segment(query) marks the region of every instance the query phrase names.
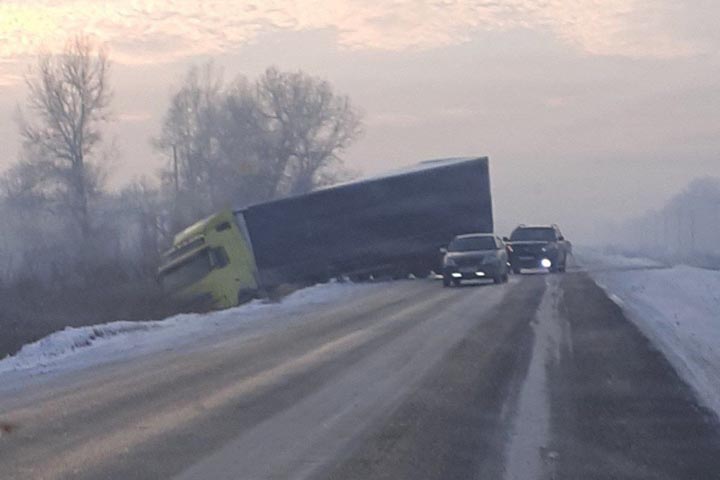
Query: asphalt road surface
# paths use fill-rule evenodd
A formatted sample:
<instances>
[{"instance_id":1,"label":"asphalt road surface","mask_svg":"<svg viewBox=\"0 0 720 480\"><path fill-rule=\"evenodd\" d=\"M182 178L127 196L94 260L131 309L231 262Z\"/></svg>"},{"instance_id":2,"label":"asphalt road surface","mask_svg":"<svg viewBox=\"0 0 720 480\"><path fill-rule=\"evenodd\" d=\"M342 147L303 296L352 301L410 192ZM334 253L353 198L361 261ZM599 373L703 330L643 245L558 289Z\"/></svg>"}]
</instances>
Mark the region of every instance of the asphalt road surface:
<instances>
[{"instance_id":1,"label":"asphalt road surface","mask_svg":"<svg viewBox=\"0 0 720 480\"><path fill-rule=\"evenodd\" d=\"M105 366L29 387L0 397L0 478L5 479L392 479L720 479L720 425L715 417L697 404L692 392L660 355L584 272L515 276L509 284L444 289L434 280L397 281L341 304L326 306L285 328L268 332L250 342L231 336L185 352L169 352Z\"/></svg>"}]
</instances>

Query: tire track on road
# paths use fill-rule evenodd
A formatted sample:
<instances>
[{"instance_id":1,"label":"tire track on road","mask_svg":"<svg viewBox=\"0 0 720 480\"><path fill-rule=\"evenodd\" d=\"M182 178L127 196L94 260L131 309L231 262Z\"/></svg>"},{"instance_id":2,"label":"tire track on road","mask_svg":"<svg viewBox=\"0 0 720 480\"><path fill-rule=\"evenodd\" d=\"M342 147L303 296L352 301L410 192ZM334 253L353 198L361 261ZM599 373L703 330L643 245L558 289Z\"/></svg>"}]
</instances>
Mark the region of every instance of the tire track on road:
<instances>
[{"instance_id":1,"label":"tire track on road","mask_svg":"<svg viewBox=\"0 0 720 480\"><path fill-rule=\"evenodd\" d=\"M395 410L382 427L370 432L363 441L345 455L318 472L313 478L318 480L333 479L344 480L365 479L459 479L484 478L502 478L503 466L502 461L507 425L501 414L504 403L511 390L515 371L527 369L529 345L532 339L530 325L545 290L545 281L540 277L524 277L512 283L513 287L499 304L482 315L482 304L477 304L464 314L488 318L471 329L426 376L416 390Z\"/></svg>"},{"instance_id":2,"label":"tire track on road","mask_svg":"<svg viewBox=\"0 0 720 480\"><path fill-rule=\"evenodd\" d=\"M548 378L551 370L556 368L560 360L561 349L568 343L559 313L559 307L562 297L559 276L552 275L543 277L547 286L531 326L533 331L533 339L529 364L526 375L515 398L509 399L514 405L509 439L504 456L504 480L539 480L555 478L555 461L558 453L552 449L551 426L551 410L549 384Z\"/></svg>"}]
</instances>

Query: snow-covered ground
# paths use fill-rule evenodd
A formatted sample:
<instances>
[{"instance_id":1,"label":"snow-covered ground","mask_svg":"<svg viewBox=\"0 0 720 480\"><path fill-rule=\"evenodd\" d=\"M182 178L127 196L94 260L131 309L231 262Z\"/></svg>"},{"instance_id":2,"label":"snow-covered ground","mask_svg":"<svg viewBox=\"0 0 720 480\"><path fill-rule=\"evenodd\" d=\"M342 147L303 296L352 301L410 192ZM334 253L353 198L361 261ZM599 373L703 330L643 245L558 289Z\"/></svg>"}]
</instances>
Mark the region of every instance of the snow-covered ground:
<instances>
[{"instance_id":1,"label":"snow-covered ground","mask_svg":"<svg viewBox=\"0 0 720 480\"><path fill-rule=\"evenodd\" d=\"M578 258L581 264L592 271L603 270L609 269L614 271L639 268L659 268L668 266L655 260L647 258L626 256L615 253L609 253L597 249L578 247L574 247L574 254L577 260Z\"/></svg>"},{"instance_id":2,"label":"snow-covered ground","mask_svg":"<svg viewBox=\"0 0 720 480\"><path fill-rule=\"evenodd\" d=\"M380 284L369 284L332 283L315 286L294 292L279 303L267 303L257 301L235 308L208 314L182 314L158 321L136 322L123 321L77 328L69 327L23 347L17 354L0 360L0 385L12 383L11 380L57 372L78 369L151 353L195 346L201 340L215 338L229 334L244 335L250 338L268 330L289 325L321 305L338 304L373 290L385 288Z\"/></svg>"},{"instance_id":3,"label":"snow-covered ground","mask_svg":"<svg viewBox=\"0 0 720 480\"><path fill-rule=\"evenodd\" d=\"M580 250L577 254L578 262L586 268L595 280L624 311L627 315L668 359L679 374L694 388L702 402L720 417L720 272L681 265L669 267L647 259L607 255L594 251Z\"/></svg>"}]
</instances>

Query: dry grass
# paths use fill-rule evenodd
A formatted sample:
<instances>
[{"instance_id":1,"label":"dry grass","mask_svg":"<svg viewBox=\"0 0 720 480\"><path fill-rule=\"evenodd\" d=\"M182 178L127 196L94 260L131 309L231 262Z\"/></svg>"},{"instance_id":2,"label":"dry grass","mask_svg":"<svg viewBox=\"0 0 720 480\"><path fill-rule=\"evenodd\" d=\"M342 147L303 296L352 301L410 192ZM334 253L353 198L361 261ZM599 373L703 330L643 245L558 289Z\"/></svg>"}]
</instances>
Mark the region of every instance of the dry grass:
<instances>
[{"instance_id":1,"label":"dry grass","mask_svg":"<svg viewBox=\"0 0 720 480\"><path fill-rule=\"evenodd\" d=\"M178 311L164 299L159 287L150 280L109 285L91 285L83 288L49 287L36 282L24 281L0 289L0 358L18 351L23 345L37 340L49 334L69 326L76 327L122 320L135 321L161 319Z\"/></svg>"}]
</instances>

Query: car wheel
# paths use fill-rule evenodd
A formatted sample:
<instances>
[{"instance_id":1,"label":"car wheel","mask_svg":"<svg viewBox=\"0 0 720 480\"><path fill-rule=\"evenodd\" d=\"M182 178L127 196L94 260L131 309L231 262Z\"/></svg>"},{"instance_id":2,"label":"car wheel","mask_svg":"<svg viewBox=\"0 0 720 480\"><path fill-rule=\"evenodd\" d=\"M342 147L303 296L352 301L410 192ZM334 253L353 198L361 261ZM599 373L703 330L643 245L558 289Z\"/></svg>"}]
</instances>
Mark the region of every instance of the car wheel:
<instances>
[{"instance_id":1,"label":"car wheel","mask_svg":"<svg viewBox=\"0 0 720 480\"><path fill-rule=\"evenodd\" d=\"M503 283L503 276L499 275L496 275L493 279L493 280L495 284L499 284Z\"/></svg>"},{"instance_id":2,"label":"car wheel","mask_svg":"<svg viewBox=\"0 0 720 480\"><path fill-rule=\"evenodd\" d=\"M514 274L519 274L521 273L521 269L519 268L513 268L512 270Z\"/></svg>"},{"instance_id":3,"label":"car wheel","mask_svg":"<svg viewBox=\"0 0 720 480\"><path fill-rule=\"evenodd\" d=\"M443 279L443 287L449 287L451 286L451 282L449 278L444 276Z\"/></svg>"},{"instance_id":4,"label":"car wheel","mask_svg":"<svg viewBox=\"0 0 720 480\"><path fill-rule=\"evenodd\" d=\"M459 279L453 279L452 282L455 287L459 287L461 284L461 280Z\"/></svg>"},{"instance_id":5,"label":"car wheel","mask_svg":"<svg viewBox=\"0 0 720 480\"><path fill-rule=\"evenodd\" d=\"M503 283L505 283L509 282L509 274L507 273L505 273L502 280L503 280Z\"/></svg>"}]
</instances>

